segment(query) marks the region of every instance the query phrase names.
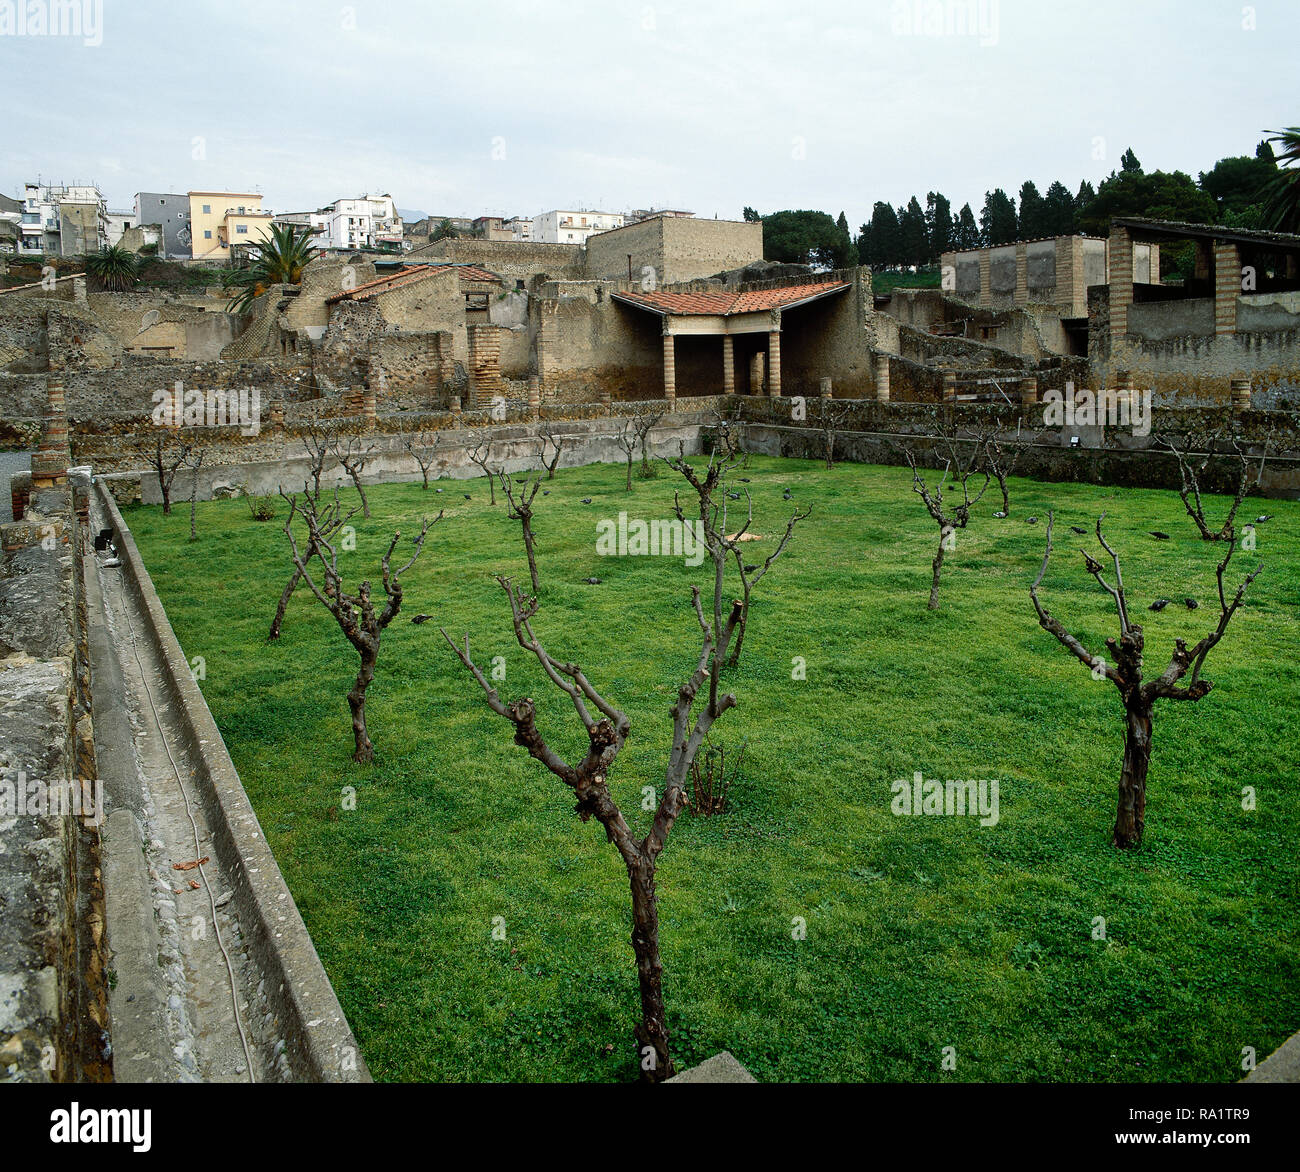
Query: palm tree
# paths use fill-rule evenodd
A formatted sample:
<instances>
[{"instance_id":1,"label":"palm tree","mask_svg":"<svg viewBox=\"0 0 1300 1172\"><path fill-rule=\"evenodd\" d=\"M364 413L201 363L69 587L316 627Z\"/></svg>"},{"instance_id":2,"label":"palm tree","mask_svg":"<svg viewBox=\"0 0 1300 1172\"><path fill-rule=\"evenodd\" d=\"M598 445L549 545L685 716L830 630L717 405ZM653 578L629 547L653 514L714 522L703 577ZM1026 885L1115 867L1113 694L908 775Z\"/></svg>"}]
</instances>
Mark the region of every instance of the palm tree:
<instances>
[{"instance_id":1,"label":"palm tree","mask_svg":"<svg viewBox=\"0 0 1300 1172\"><path fill-rule=\"evenodd\" d=\"M252 244L258 255L247 268L227 273L223 281L225 289L234 290L226 311L233 313L247 312L256 298L275 285L300 285L305 267L319 254L310 242L314 234L309 226L294 224L271 224L269 238Z\"/></svg>"},{"instance_id":2,"label":"palm tree","mask_svg":"<svg viewBox=\"0 0 1300 1172\"><path fill-rule=\"evenodd\" d=\"M112 291L126 291L135 284L138 273L138 260L135 255L119 246L104 247L98 253L84 256L85 269L95 280L101 289Z\"/></svg>"},{"instance_id":3,"label":"palm tree","mask_svg":"<svg viewBox=\"0 0 1300 1172\"><path fill-rule=\"evenodd\" d=\"M1277 231L1300 234L1300 127L1291 127L1279 132L1269 132L1273 136L1266 141L1279 144L1283 149L1277 154L1278 170L1276 175L1265 189L1266 196L1265 219L1268 227Z\"/></svg>"}]
</instances>

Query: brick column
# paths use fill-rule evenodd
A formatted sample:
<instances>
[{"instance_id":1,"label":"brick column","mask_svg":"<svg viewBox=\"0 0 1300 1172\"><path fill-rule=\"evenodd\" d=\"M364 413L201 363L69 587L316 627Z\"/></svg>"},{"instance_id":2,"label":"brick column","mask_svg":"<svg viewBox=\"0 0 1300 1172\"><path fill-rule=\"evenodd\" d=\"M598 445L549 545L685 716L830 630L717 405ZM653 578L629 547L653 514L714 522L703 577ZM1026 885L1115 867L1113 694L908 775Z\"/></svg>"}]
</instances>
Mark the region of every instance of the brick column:
<instances>
[{"instance_id":1,"label":"brick column","mask_svg":"<svg viewBox=\"0 0 1300 1172\"><path fill-rule=\"evenodd\" d=\"M1016 271L1014 297L1014 304L1020 308L1028 304L1027 248L1025 242L1018 242L1016 246L1015 259Z\"/></svg>"},{"instance_id":2,"label":"brick column","mask_svg":"<svg viewBox=\"0 0 1300 1172\"><path fill-rule=\"evenodd\" d=\"M979 284L979 291L977 305L981 307L991 307L991 272L990 255L988 248L981 248L978 254Z\"/></svg>"},{"instance_id":3,"label":"brick column","mask_svg":"<svg viewBox=\"0 0 1300 1172\"><path fill-rule=\"evenodd\" d=\"M72 464L68 438L64 381L61 375L50 375L47 379L47 402L40 445L30 460L32 489L66 483L67 468Z\"/></svg>"},{"instance_id":4,"label":"brick column","mask_svg":"<svg viewBox=\"0 0 1300 1172\"><path fill-rule=\"evenodd\" d=\"M1237 299L1241 291L1241 266L1239 250L1235 244L1215 241L1214 248L1215 289L1215 335L1230 335L1235 333L1237 328Z\"/></svg>"},{"instance_id":5,"label":"brick column","mask_svg":"<svg viewBox=\"0 0 1300 1172\"><path fill-rule=\"evenodd\" d=\"M951 371L944 371L942 374L942 397L944 402L948 403L955 402L957 380L956 373Z\"/></svg>"},{"instance_id":6,"label":"brick column","mask_svg":"<svg viewBox=\"0 0 1300 1172\"><path fill-rule=\"evenodd\" d=\"M1233 412L1249 410L1251 406L1251 380L1247 378L1235 378L1230 380Z\"/></svg>"},{"instance_id":7,"label":"brick column","mask_svg":"<svg viewBox=\"0 0 1300 1172\"><path fill-rule=\"evenodd\" d=\"M284 403L282 398L278 396L271 401L269 408L269 415L273 436L277 439L283 435L284 427Z\"/></svg>"},{"instance_id":8,"label":"brick column","mask_svg":"<svg viewBox=\"0 0 1300 1172\"><path fill-rule=\"evenodd\" d=\"M723 395L733 395L735 391L735 372L734 339L732 335L727 334L723 336Z\"/></svg>"},{"instance_id":9,"label":"brick column","mask_svg":"<svg viewBox=\"0 0 1300 1172\"><path fill-rule=\"evenodd\" d=\"M1038 382L1036 377L1024 377L1020 382L1021 403L1023 407L1034 406L1038 401Z\"/></svg>"},{"instance_id":10,"label":"brick column","mask_svg":"<svg viewBox=\"0 0 1300 1172\"><path fill-rule=\"evenodd\" d=\"M540 380L536 375L528 377L528 398L529 416L534 422L540 418L540 405L541 401Z\"/></svg>"},{"instance_id":11,"label":"brick column","mask_svg":"<svg viewBox=\"0 0 1300 1172\"><path fill-rule=\"evenodd\" d=\"M377 411L377 393L373 385L367 385L364 390L362 414L366 431L371 431L375 430Z\"/></svg>"},{"instance_id":12,"label":"brick column","mask_svg":"<svg viewBox=\"0 0 1300 1172\"><path fill-rule=\"evenodd\" d=\"M676 397L675 368L675 343L674 336L665 329L663 336L663 375L664 397L669 406L669 410L673 409Z\"/></svg>"},{"instance_id":13,"label":"brick column","mask_svg":"<svg viewBox=\"0 0 1300 1172\"><path fill-rule=\"evenodd\" d=\"M876 401L881 402L888 402L890 398L890 360L888 355L881 354L875 357L875 379Z\"/></svg>"},{"instance_id":14,"label":"brick column","mask_svg":"<svg viewBox=\"0 0 1300 1172\"><path fill-rule=\"evenodd\" d=\"M1122 341L1128 332L1128 312L1133 300L1133 245L1128 229L1114 228L1110 236L1108 264L1110 331L1112 344Z\"/></svg>"},{"instance_id":15,"label":"brick column","mask_svg":"<svg viewBox=\"0 0 1300 1172\"><path fill-rule=\"evenodd\" d=\"M768 363L769 392L772 397L781 397L781 374L780 329L774 329L769 332Z\"/></svg>"},{"instance_id":16,"label":"brick column","mask_svg":"<svg viewBox=\"0 0 1300 1172\"><path fill-rule=\"evenodd\" d=\"M493 397L504 394L504 386L500 372L500 327L492 325L472 325L467 328L468 338L469 391L471 409L480 409L490 404Z\"/></svg>"}]
</instances>

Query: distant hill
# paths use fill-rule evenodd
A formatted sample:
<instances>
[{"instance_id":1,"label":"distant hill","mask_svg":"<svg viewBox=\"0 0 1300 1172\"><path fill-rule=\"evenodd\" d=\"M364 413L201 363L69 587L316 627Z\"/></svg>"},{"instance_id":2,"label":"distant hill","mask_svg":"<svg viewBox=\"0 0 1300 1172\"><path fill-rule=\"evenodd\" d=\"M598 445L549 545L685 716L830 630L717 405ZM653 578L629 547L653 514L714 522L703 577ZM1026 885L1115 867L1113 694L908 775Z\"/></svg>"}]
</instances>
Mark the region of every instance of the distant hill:
<instances>
[{"instance_id":1,"label":"distant hill","mask_svg":"<svg viewBox=\"0 0 1300 1172\"><path fill-rule=\"evenodd\" d=\"M404 222L414 222L426 218L427 212L397 208L398 213Z\"/></svg>"}]
</instances>

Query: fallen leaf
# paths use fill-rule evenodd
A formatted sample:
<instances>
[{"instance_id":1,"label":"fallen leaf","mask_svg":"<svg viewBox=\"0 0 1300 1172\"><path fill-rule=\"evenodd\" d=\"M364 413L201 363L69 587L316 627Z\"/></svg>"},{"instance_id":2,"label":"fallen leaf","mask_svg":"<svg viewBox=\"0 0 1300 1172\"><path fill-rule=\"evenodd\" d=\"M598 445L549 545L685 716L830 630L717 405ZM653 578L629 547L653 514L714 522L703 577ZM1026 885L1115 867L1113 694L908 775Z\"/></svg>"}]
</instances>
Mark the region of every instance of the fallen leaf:
<instances>
[{"instance_id":1,"label":"fallen leaf","mask_svg":"<svg viewBox=\"0 0 1300 1172\"><path fill-rule=\"evenodd\" d=\"M187 871L208 863L210 857L204 856L203 858L186 862L173 864L173 869L180 871Z\"/></svg>"}]
</instances>

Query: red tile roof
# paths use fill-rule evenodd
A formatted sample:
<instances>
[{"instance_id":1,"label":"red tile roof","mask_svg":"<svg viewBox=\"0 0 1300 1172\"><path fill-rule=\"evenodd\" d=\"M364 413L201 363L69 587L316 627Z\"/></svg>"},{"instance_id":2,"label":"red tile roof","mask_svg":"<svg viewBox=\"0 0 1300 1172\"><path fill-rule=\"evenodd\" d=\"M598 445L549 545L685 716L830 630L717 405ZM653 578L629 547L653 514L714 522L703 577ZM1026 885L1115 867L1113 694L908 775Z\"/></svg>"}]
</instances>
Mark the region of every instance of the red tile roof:
<instances>
[{"instance_id":1,"label":"red tile roof","mask_svg":"<svg viewBox=\"0 0 1300 1172\"><path fill-rule=\"evenodd\" d=\"M431 265L408 266L396 272L333 295L325 299L326 305L346 300L364 301L449 270L456 270L459 274L461 282L481 282L502 283L498 275L477 266L455 265Z\"/></svg>"},{"instance_id":2,"label":"red tile roof","mask_svg":"<svg viewBox=\"0 0 1300 1172\"><path fill-rule=\"evenodd\" d=\"M810 299L849 288L846 282L822 282L734 293L728 292L677 293L671 292L639 293L615 293L614 297L656 312L677 315L706 315L725 316L783 308Z\"/></svg>"}]
</instances>

